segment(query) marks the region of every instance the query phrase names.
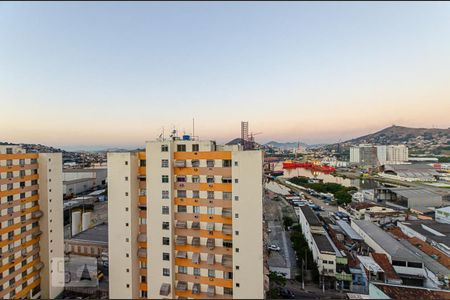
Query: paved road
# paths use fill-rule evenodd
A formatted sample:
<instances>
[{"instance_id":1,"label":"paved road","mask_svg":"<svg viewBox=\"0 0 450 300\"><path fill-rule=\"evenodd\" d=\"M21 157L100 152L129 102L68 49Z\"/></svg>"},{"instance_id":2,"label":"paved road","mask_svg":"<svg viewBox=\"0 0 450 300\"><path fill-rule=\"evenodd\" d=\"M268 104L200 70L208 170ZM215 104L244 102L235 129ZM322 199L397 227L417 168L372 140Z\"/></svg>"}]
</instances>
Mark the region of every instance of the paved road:
<instances>
[{"instance_id":1,"label":"paved road","mask_svg":"<svg viewBox=\"0 0 450 300\"><path fill-rule=\"evenodd\" d=\"M288 268L291 270L291 274L295 276L297 269L295 253L292 247L292 244L289 237L289 232L284 231L283 222L283 209L290 205L283 201L276 201L272 200L276 195L276 194L269 192L264 200L264 209L265 219L271 232L268 235L267 245L273 244L279 246L281 250L279 251L270 251L268 259L268 263L270 267Z\"/></svg>"},{"instance_id":2,"label":"paved road","mask_svg":"<svg viewBox=\"0 0 450 300\"><path fill-rule=\"evenodd\" d=\"M308 194L303 190L286 184L287 179L285 178L278 177L277 180L280 184L282 184L296 192L301 192L305 194L308 200L310 200L315 204L321 206L319 207L323 207L324 211L331 212L336 212L338 208L334 205L328 205L325 201L321 199Z\"/></svg>"}]
</instances>

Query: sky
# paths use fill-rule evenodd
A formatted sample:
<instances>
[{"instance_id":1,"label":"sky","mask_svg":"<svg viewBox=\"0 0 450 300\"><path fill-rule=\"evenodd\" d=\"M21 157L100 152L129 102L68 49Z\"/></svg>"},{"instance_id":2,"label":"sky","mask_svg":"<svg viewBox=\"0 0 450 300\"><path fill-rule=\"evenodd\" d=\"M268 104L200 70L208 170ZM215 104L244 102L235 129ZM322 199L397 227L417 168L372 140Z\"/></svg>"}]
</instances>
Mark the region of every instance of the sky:
<instances>
[{"instance_id":1,"label":"sky","mask_svg":"<svg viewBox=\"0 0 450 300\"><path fill-rule=\"evenodd\" d=\"M213 139L223 143L240 136L240 121L249 121L250 132L263 132L255 136L258 141L303 141L311 144L336 142L376 131L394 124L413 127L450 128L450 3L442 2L315 2L58 2L0 2L0 141L23 143L38 143L70 149L82 148L139 146L175 128L181 133L192 133L192 119L195 118L195 134L202 139Z\"/></svg>"}]
</instances>

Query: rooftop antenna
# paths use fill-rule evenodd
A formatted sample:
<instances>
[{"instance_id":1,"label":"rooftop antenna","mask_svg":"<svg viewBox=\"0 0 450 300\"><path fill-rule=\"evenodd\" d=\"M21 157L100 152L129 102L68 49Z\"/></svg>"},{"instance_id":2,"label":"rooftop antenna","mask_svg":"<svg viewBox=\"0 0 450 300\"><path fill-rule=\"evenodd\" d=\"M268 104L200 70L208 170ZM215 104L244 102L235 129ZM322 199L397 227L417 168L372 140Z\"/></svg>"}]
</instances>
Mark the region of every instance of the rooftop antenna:
<instances>
[{"instance_id":1,"label":"rooftop antenna","mask_svg":"<svg viewBox=\"0 0 450 300\"><path fill-rule=\"evenodd\" d=\"M195 137L195 120L193 117L192 122L192 138L194 141Z\"/></svg>"}]
</instances>

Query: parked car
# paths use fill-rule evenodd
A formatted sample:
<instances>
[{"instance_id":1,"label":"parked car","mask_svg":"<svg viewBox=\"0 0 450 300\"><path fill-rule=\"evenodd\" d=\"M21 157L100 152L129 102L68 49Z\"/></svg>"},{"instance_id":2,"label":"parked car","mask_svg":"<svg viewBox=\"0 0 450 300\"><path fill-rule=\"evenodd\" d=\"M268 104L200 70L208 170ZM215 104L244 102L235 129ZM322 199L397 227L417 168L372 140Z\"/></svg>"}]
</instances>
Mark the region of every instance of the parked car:
<instances>
[{"instance_id":1,"label":"parked car","mask_svg":"<svg viewBox=\"0 0 450 300\"><path fill-rule=\"evenodd\" d=\"M285 288L280 290L280 296L284 297L282 298L285 299L294 299L296 298L295 294L290 290Z\"/></svg>"},{"instance_id":2,"label":"parked car","mask_svg":"<svg viewBox=\"0 0 450 300\"><path fill-rule=\"evenodd\" d=\"M273 244L271 245L270 246L269 244L268 249L274 251L279 251L282 249L278 246Z\"/></svg>"}]
</instances>

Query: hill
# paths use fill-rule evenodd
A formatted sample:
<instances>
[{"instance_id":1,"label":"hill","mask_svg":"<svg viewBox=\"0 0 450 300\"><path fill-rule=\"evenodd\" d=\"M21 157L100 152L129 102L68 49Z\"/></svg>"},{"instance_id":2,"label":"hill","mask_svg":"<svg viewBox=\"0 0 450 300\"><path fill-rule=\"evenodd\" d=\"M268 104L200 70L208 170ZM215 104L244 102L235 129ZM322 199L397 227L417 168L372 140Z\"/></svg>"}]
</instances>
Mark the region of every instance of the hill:
<instances>
[{"instance_id":1,"label":"hill","mask_svg":"<svg viewBox=\"0 0 450 300\"><path fill-rule=\"evenodd\" d=\"M448 139L450 136L450 129L426 128L413 128L393 125L393 126L383 129L377 132L356 138L345 142L346 143L356 144L363 143L386 144L393 144L406 143L410 142L415 139L432 140L438 140L444 138Z\"/></svg>"},{"instance_id":2,"label":"hill","mask_svg":"<svg viewBox=\"0 0 450 300\"><path fill-rule=\"evenodd\" d=\"M359 137L340 143L332 144L325 147L327 149L333 149L339 151L339 152L348 150L349 146L354 146L360 144L375 144L379 145L400 144L406 144L410 150L410 154L426 154L445 155L449 146L450 128L445 129L433 128L414 128L394 125L376 132Z\"/></svg>"}]
</instances>

